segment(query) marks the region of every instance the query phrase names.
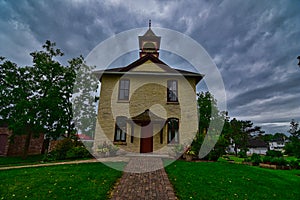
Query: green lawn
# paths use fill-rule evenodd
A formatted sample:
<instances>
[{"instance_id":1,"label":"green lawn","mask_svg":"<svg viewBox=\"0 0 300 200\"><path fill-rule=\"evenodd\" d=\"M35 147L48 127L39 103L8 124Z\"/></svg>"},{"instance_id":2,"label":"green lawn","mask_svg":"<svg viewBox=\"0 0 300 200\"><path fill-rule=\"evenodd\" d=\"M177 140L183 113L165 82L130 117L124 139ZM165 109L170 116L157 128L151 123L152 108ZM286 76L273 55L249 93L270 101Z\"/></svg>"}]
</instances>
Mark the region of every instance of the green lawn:
<instances>
[{"instance_id":1,"label":"green lawn","mask_svg":"<svg viewBox=\"0 0 300 200\"><path fill-rule=\"evenodd\" d=\"M177 161L165 168L174 187L177 196L181 199L244 199L300 199L300 170L276 170L266 169L244 165L221 162L193 162Z\"/></svg>"},{"instance_id":2,"label":"green lawn","mask_svg":"<svg viewBox=\"0 0 300 200\"><path fill-rule=\"evenodd\" d=\"M43 167L38 167L22 169L0 170L0 199L106 199L109 191L115 182L122 174L122 172L112 169L101 163L91 163L87 164L83 164ZM116 163L114 164L124 166L124 163Z\"/></svg>"},{"instance_id":3,"label":"green lawn","mask_svg":"<svg viewBox=\"0 0 300 200\"><path fill-rule=\"evenodd\" d=\"M0 157L0 168L3 167L11 166L28 165L41 164L46 163L61 162L65 162L77 160L83 160L92 159L91 157L89 158L85 158L69 159L61 160L47 161L43 161L44 159L44 155L31 155L26 158L28 159L21 159L23 158L19 156L13 157Z\"/></svg>"},{"instance_id":4,"label":"green lawn","mask_svg":"<svg viewBox=\"0 0 300 200\"><path fill-rule=\"evenodd\" d=\"M6 166L19 165L37 164L41 162L43 159L44 155L30 155L32 156L28 156L28 158L24 160L20 156L12 157L0 157L0 167Z\"/></svg>"}]
</instances>

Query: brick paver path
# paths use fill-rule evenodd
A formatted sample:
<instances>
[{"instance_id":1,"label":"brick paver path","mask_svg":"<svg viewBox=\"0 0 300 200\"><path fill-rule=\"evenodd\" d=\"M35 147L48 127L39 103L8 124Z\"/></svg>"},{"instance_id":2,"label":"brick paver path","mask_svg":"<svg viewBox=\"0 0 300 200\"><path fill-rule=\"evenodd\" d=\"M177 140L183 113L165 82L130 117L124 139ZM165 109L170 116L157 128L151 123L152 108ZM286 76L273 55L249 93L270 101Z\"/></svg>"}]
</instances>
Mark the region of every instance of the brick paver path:
<instances>
[{"instance_id":1,"label":"brick paver path","mask_svg":"<svg viewBox=\"0 0 300 200\"><path fill-rule=\"evenodd\" d=\"M114 189L112 193L112 200L130 199L135 200L149 200L147 199L154 200L172 200L177 199L172 186L164 169L163 164L161 158L145 157L133 157L129 162L125 168L124 173Z\"/></svg>"}]
</instances>

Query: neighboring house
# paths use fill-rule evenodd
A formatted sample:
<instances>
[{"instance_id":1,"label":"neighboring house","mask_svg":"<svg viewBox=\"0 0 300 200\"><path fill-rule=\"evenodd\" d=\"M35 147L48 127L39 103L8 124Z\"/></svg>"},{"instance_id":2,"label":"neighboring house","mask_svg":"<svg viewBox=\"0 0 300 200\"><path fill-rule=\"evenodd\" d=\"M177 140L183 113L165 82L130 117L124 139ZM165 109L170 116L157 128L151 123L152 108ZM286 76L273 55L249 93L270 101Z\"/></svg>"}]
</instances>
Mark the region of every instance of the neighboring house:
<instances>
[{"instance_id":1,"label":"neighboring house","mask_svg":"<svg viewBox=\"0 0 300 200\"><path fill-rule=\"evenodd\" d=\"M266 143L262 140L258 138L252 138L248 140L248 144L247 146L248 150L247 153L248 155L252 155L254 153L258 154L265 155L268 150L268 144ZM235 153L235 144L231 138L230 140L230 145L226 148L226 152L229 153ZM238 153L242 150L239 148L237 148L237 153Z\"/></svg>"},{"instance_id":2,"label":"neighboring house","mask_svg":"<svg viewBox=\"0 0 300 200\"><path fill-rule=\"evenodd\" d=\"M159 50L161 37L156 36L149 25L149 28L143 36L139 36L140 58L132 63L124 67L95 72L101 82L101 88L99 105L98 110L98 117L94 141L94 150L105 141L118 145L123 150L127 152L147 153L151 152L158 153L164 153L170 150L169 148L178 143L185 144L191 142L198 128L198 120L196 96L196 86L203 77L201 74L172 68L159 59Z\"/></svg>"},{"instance_id":3,"label":"neighboring house","mask_svg":"<svg viewBox=\"0 0 300 200\"><path fill-rule=\"evenodd\" d=\"M8 129L8 125L5 123L1 123L0 126L0 156L22 156L26 138L25 134L21 136L16 136L13 141L13 142L10 141L10 137L13 133ZM41 154L43 147L44 136L42 133L39 138L31 138L28 154L29 155Z\"/></svg>"},{"instance_id":4,"label":"neighboring house","mask_svg":"<svg viewBox=\"0 0 300 200\"><path fill-rule=\"evenodd\" d=\"M274 139L269 142L269 149L272 150L279 151L283 152L284 150L284 149L286 142L284 139L278 138L279 139Z\"/></svg>"},{"instance_id":5,"label":"neighboring house","mask_svg":"<svg viewBox=\"0 0 300 200\"><path fill-rule=\"evenodd\" d=\"M268 144L266 143L262 140L258 138L253 138L248 141L248 148L249 150L247 152L248 155L252 155L254 153L264 155L266 155L266 153L268 150Z\"/></svg>"}]
</instances>

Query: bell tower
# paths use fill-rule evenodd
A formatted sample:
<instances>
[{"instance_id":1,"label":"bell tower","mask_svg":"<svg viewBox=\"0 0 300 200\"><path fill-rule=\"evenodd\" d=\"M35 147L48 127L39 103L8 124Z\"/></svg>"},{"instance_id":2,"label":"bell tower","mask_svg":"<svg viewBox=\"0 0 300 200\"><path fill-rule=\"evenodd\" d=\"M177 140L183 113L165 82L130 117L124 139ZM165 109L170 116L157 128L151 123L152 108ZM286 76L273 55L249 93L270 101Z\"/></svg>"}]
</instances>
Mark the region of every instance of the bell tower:
<instances>
[{"instance_id":1,"label":"bell tower","mask_svg":"<svg viewBox=\"0 0 300 200\"><path fill-rule=\"evenodd\" d=\"M155 56L156 57L160 56L159 55L160 42L161 38L160 36L156 36L154 32L152 31L151 26L151 20L149 20L149 28L143 36L139 36L139 41L140 57L142 57L148 54L151 54Z\"/></svg>"}]
</instances>

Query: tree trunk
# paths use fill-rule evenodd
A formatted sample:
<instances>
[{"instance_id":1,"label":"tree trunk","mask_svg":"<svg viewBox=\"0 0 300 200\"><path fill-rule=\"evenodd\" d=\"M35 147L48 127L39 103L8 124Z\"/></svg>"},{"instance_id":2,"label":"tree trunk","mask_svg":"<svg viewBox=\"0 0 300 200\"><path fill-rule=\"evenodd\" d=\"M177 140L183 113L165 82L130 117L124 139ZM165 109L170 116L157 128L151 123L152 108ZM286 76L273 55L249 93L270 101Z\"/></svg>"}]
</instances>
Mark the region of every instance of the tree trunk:
<instances>
[{"instance_id":1,"label":"tree trunk","mask_svg":"<svg viewBox=\"0 0 300 200\"><path fill-rule=\"evenodd\" d=\"M28 133L26 137L25 143L23 151L22 159L26 159L28 155L29 148L32 134L32 131L28 131Z\"/></svg>"}]
</instances>

